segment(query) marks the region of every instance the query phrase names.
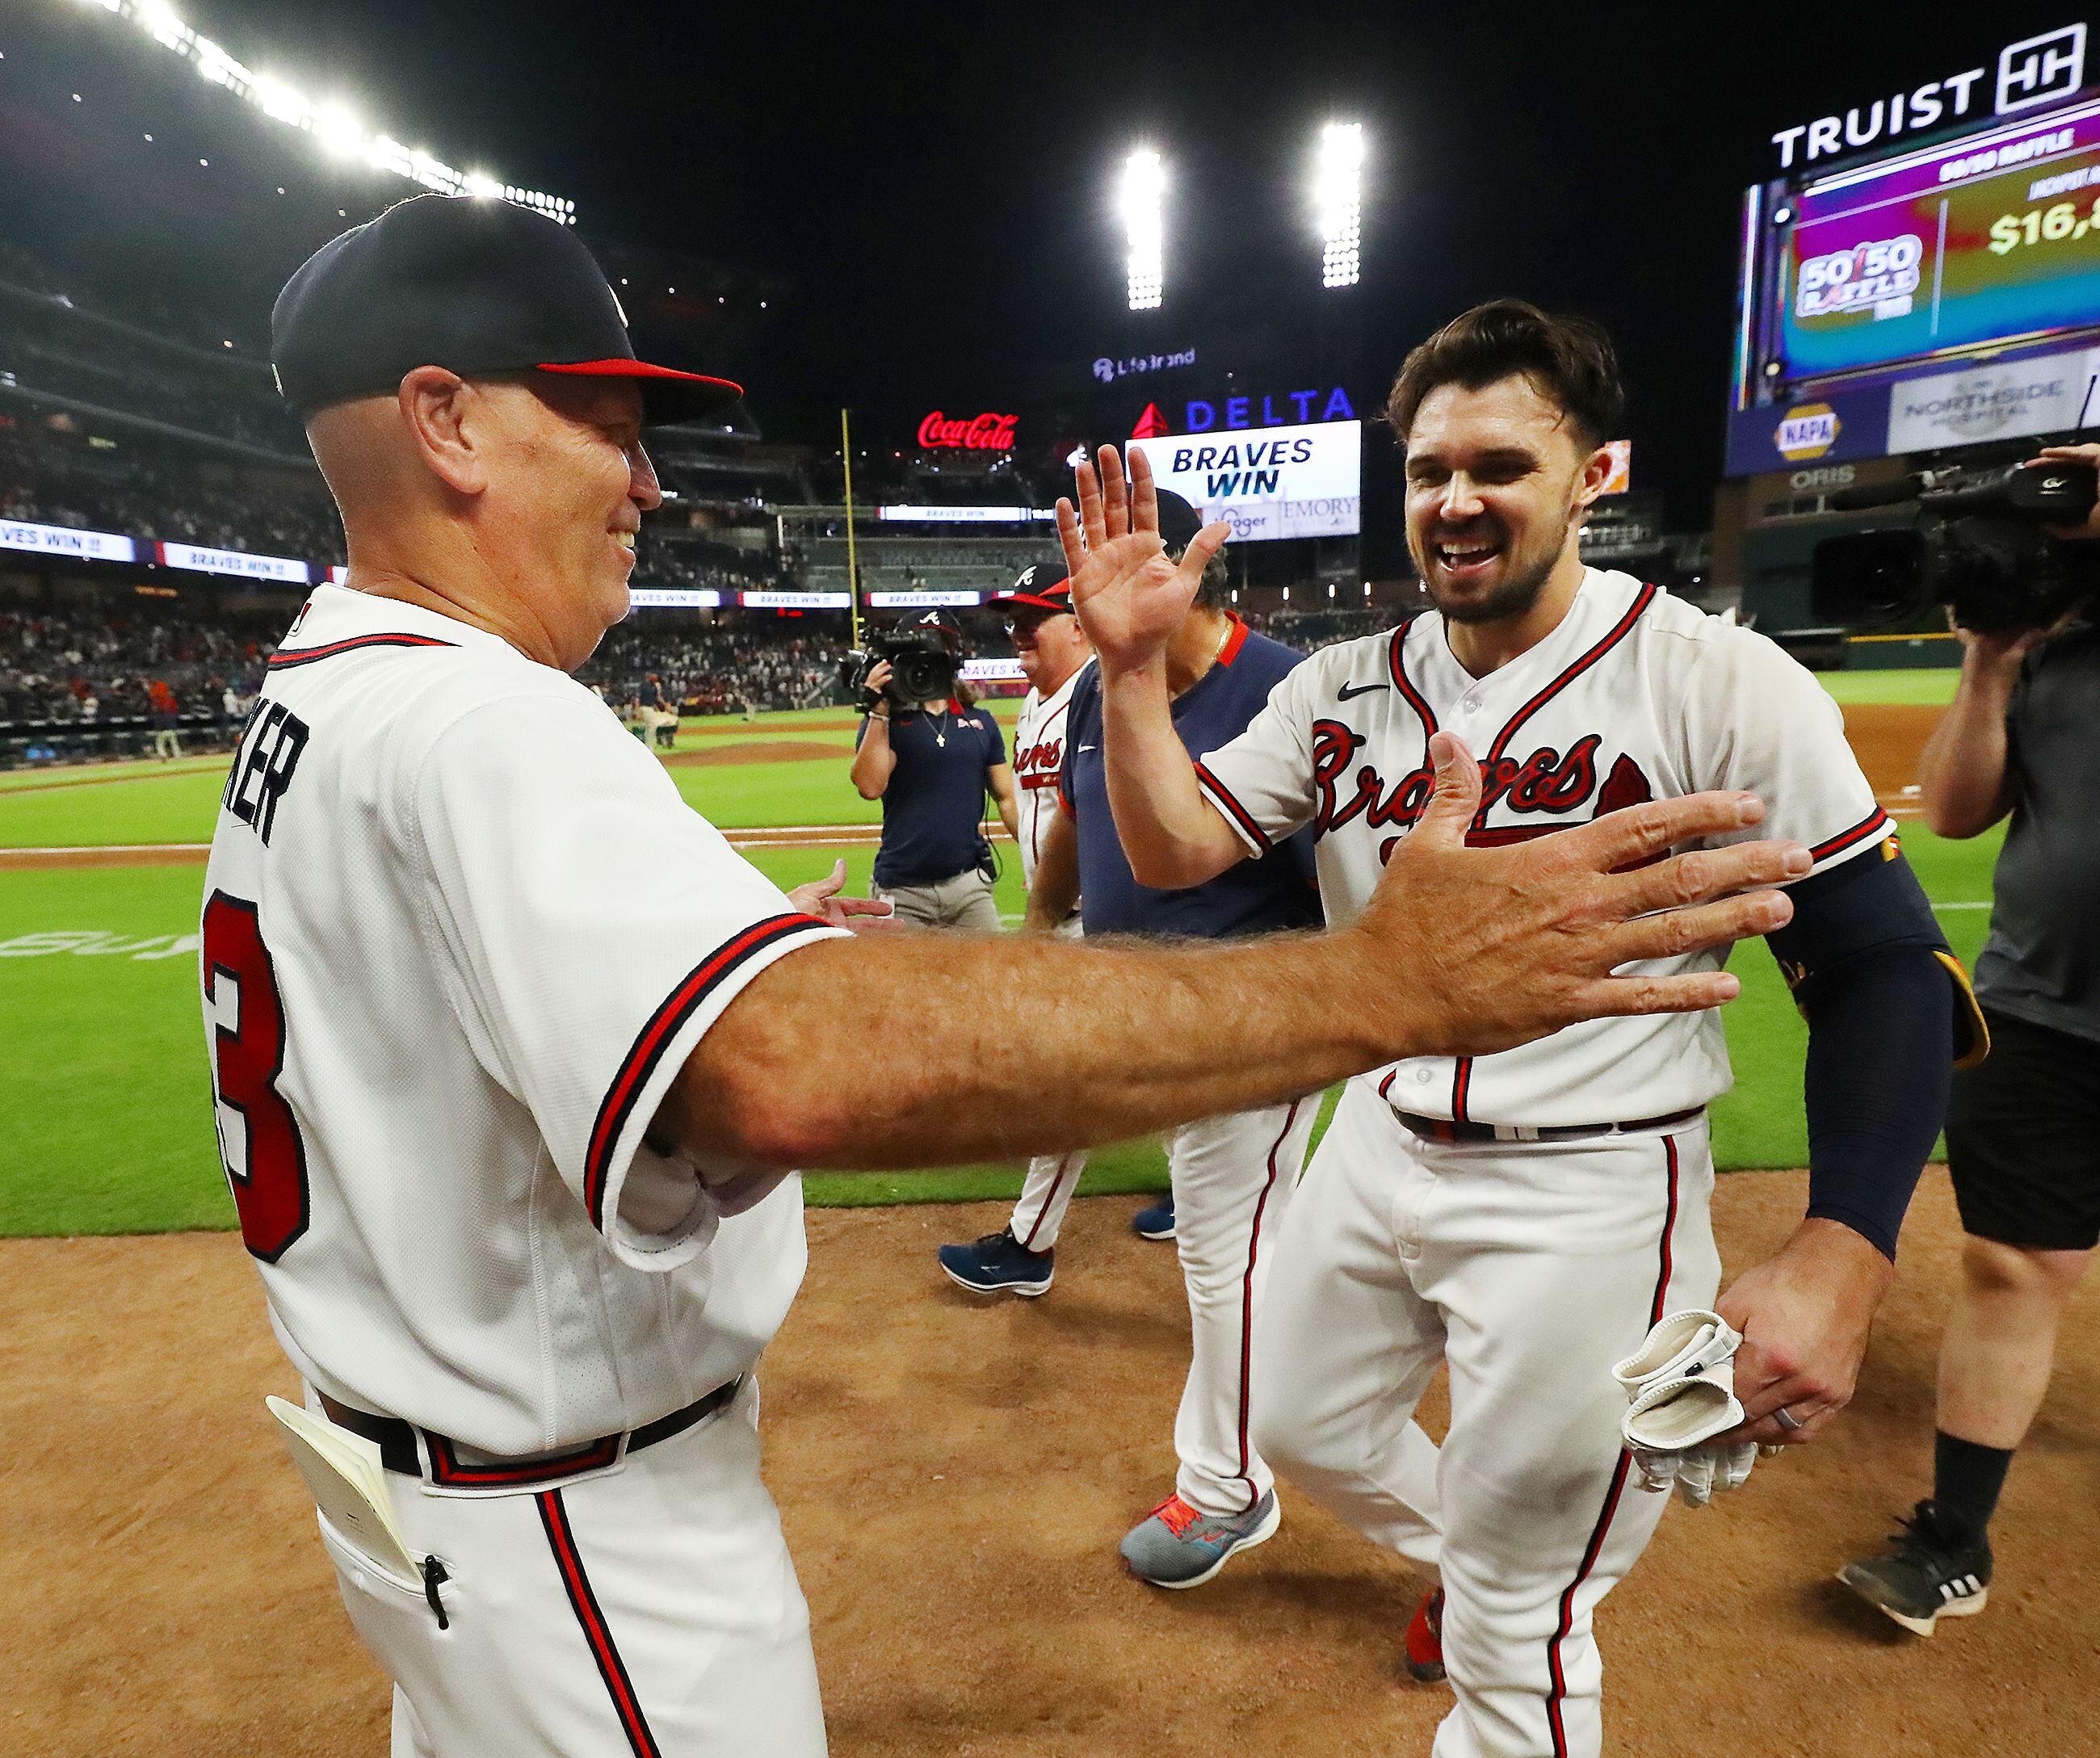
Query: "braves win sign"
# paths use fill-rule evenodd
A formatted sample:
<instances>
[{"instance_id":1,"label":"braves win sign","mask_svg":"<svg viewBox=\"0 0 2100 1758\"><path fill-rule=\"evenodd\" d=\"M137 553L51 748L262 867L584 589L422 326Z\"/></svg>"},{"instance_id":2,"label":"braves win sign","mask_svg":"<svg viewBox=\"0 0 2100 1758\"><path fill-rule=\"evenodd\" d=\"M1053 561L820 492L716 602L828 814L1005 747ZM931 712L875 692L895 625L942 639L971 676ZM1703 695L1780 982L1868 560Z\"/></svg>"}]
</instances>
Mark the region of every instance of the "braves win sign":
<instances>
[{"instance_id":1,"label":"braves win sign","mask_svg":"<svg viewBox=\"0 0 2100 1758\"><path fill-rule=\"evenodd\" d=\"M1338 421L1132 439L1130 447L1147 456L1158 486L1180 494L1208 520L1223 519L1231 525L1235 542L1353 535L1361 530L1361 423Z\"/></svg>"}]
</instances>

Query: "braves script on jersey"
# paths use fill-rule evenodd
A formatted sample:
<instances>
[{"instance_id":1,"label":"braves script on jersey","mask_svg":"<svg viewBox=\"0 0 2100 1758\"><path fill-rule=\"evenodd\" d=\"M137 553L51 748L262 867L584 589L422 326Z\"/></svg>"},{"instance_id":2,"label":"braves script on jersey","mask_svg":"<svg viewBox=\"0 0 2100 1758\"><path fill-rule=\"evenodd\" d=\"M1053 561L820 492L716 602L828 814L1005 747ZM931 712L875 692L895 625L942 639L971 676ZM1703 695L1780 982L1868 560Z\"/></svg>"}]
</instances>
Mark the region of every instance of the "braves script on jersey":
<instances>
[{"instance_id":1,"label":"braves script on jersey","mask_svg":"<svg viewBox=\"0 0 2100 1758\"><path fill-rule=\"evenodd\" d=\"M749 1369L786 1312L805 1264L798 1184L727 1165L696 1170L646 1145L643 1132L691 1049L745 982L785 951L834 931L802 914L682 801L664 770L587 689L484 632L402 602L324 585L286 639L235 756L205 875L201 968L225 1165L281 1342L308 1381L347 1404L410 1421L498 1456L551 1451L652 1422Z\"/></svg>"},{"instance_id":2,"label":"braves script on jersey","mask_svg":"<svg viewBox=\"0 0 2100 1758\"><path fill-rule=\"evenodd\" d=\"M1365 905L1392 845L1420 817L1434 786L1427 742L1438 728L1458 733L1483 764L1483 802L1468 840L1495 844L1546 834L1628 804L1711 789L1750 789L1767 804L1766 822L1733 839L1790 838L1811 847L1819 871L1874 845L1889 826L1844 738L1839 710L1809 673L1765 637L1706 615L1623 574L1589 570L1563 622L1541 642L1489 676L1476 680L1452 656L1440 615L1424 614L1400 630L1325 648L1290 673L1246 732L1198 765L1200 784L1252 852L1310 824L1328 922L1350 922ZM1365 1077L1395 1106L1426 1116L1531 1127L1598 1123L1668 1113L1706 1103L1731 1084L1720 1016L1711 1011L1590 1021L1519 1049L1481 1058L1412 1059ZM1716 950L1645 967L1663 972L1719 967L1725 954Z\"/></svg>"},{"instance_id":3,"label":"braves script on jersey","mask_svg":"<svg viewBox=\"0 0 2100 1758\"><path fill-rule=\"evenodd\" d=\"M1064 760L1066 720L1073 690L1090 659L1046 698L1031 686L1017 721L1012 748L1012 768L1017 783L1020 840L1025 886L1032 887L1036 865L1051 818L1059 809L1057 789Z\"/></svg>"}]
</instances>

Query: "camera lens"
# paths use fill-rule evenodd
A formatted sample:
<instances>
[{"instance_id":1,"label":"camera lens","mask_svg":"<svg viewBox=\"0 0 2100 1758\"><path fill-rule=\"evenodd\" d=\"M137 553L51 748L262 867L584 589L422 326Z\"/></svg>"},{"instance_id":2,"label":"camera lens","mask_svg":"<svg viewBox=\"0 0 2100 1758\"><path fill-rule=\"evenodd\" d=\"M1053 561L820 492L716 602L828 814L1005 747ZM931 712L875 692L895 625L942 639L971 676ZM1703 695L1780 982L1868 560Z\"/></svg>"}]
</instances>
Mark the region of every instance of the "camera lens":
<instances>
[{"instance_id":1,"label":"camera lens","mask_svg":"<svg viewBox=\"0 0 2100 1758\"><path fill-rule=\"evenodd\" d=\"M1824 540L1815 547L1811 566L1811 609L1819 622L1849 627L1899 621L1926 605L1924 539L1914 530L1853 533Z\"/></svg>"}]
</instances>

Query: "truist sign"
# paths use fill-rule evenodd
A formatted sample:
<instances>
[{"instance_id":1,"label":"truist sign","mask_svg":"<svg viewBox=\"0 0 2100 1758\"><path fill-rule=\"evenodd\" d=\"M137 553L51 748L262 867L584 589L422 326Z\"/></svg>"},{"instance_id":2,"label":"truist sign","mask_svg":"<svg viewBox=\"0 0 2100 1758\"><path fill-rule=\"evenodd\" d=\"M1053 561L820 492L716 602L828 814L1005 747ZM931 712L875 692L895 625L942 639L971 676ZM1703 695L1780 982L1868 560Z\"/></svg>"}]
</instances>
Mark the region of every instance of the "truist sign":
<instances>
[{"instance_id":1,"label":"truist sign","mask_svg":"<svg viewBox=\"0 0 2100 1758\"><path fill-rule=\"evenodd\" d=\"M1013 448L1017 415L986 412L969 419L948 417L938 409L926 416L918 428L918 443L924 449L955 449L1007 452Z\"/></svg>"},{"instance_id":2,"label":"truist sign","mask_svg":"<svg viewBox=\"0 0 2100 1758\"><path fill-rule=\"evenodd\" d=\"M1772 134L1782 169L1859 150L1877 143L1983 116L1984 99L1991 99L1991 114L2005 116L2067 98L2080 90L2084 82L2087 43L2087 26L2081 22L2008 44L1998 53L1994 83L1983 66L1961 70L1848 109L1843 117L1825 116Z\"/></svg>"}]
</instances>

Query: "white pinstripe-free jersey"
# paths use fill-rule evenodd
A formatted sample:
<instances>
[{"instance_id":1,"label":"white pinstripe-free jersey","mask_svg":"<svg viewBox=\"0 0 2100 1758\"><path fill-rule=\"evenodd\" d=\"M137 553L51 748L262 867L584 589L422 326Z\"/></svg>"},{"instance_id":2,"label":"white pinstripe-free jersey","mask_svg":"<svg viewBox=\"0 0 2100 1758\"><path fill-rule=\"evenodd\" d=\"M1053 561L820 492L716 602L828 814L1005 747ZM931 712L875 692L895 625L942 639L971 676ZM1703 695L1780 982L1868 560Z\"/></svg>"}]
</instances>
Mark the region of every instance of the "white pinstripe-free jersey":
<instances>
[{"instance_id":1,"label":"white pinstripe-free jersey","mask_svg":"<svg viewBox=\"0 0 2100 1758\"><path fill-rule=\"evenodd\" d=\"M805 1262L797 1183L726 1165L702 1169L644 1137L684 1059L745 983L779 955L835 930L801 913L682 800L667 773L586 688L483 631L421 608L332 585L319 587L276 657L230 773L205 874L200 969L222 1153L278 1334L302 1374L334 1397L506 1456L552 1451L651 1422L749 1368L787 1311Z\"/></svg>"},{"instance_id":2,"label":"white pinstripe-free jersey","mask_svg":"<svg viewBox=\"0 0 2100 1758\"><path fill-rule=\"evenodd\" d=\"M1392 845L1416 822L1433 787L1427 741L1439 727L1458 733L1483 764L1484 797L1470 841L1493 845L1546 834L1624 805L1711 789L1750 789L1766 802L1764 825L1726 841L1778 836L1809 844L1821 870L1880 844L1890 827L1845 738L1838 708L1807 671L1769 641L1619 573L1589 570L1560 626L1511 663L1476 680L1452 656L1440 615L1317 652L1284 680L1245 733L1198 765L1205 792L1251 851L1311 823L1323 901L1330 925L1352 921L1369 897ZM1711 1012L1595 1020L1493 1056L1410 1059L1365 1077L1392 1104L1428 1117L1533 1127L1601 1123L1662 1115L1706 1103L1732 1080L1719 1016ZM1660 972L1718 967L1723 955L1711 952L1648 967Z\"/></svg>"},{"instance_id":3,"label":"white pinstripe-free jersey","mask_svg":"<svg viewBox=\"0 0 2100 1758\"><path fill-rule=\"evenodd\" d=\"M1036 863L1052 817L1059 809L1057 787L1065 755L1065 721L1074 687L1092 659L1088 659L1046 698L1031 687L1024 702L1013 737L1012 764L1017 786L1021 850L1025 886L1032 888Z\"/></svg>"}]
</instances>

